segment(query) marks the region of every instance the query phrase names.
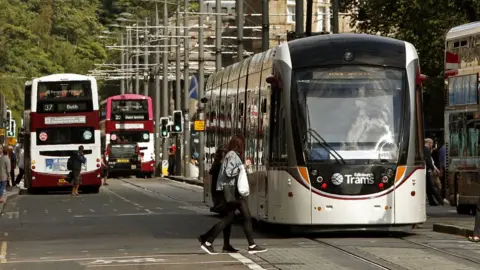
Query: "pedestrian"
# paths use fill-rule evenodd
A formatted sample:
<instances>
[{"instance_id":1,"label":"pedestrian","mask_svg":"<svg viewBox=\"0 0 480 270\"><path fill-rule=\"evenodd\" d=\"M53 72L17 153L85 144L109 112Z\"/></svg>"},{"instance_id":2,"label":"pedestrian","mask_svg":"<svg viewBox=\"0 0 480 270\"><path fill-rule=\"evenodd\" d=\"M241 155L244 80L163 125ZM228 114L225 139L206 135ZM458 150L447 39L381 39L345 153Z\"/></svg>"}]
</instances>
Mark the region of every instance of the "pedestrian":
<instances>
[{"instance_id":1,"label":"pedestrian","mask_svg":"<svg viewBox=\"0 0 480 270\"><path fill-rule=\"evenodd\" d=\"M10 159L8 155L8 148L3 146L2 151L3 155L0 158L0 203L4 203L3 196L6 192L6 188L8 183L11 179L9 178L11 177L10 172L11 168Z\"/></svg>"},{"instance_id":2,"label":"pedestrian","mask_svg":"<svg viewBox=\"0 0 480 270\"><path fill-rule=\"evenodd\" d=\"M71 195L74 196L79 196L78 190L81 183L81 175L82 165L86 163L86 159L84 156L84 148L81 144L78 149L78 152L76 152L70 157L71 161L71 170L72 184L73 186Z\"/></svg>"},{"instance_id":3,"label":"pedestrian","mask_svg":"<svg viewBox=\"0 0 480 270\"><path fill-rule=\"evenodd\" d=\"M24 175L24 150L23 146L19 146L18 148L17 146L18 152L17 158L18 162L19 173L17 176L15 181L15 185L19 185Z\"/></svg>"},{"instance_id":4,"label":"pedestrian","mask_svg":"<svg viewBox=\"0 0 480 270\"><path fill-rule=\"evenodd\" d=\"M106 160L106 155L104 154L102 154L101 159L102 176L103 178L103 185L110 185L107 183L108 175L108 168Z\"/></svg>"},{"instance_id":5,"label":"pedestrian","mask_svg":"<svg viewBox=\"0 0 480 270\"><path fill-rule=\"evenodd\" d=\"M174 176L172 175L176 175L175 171L176 153L176 146L177 145L173 144L172 145L168 150L168 174Z\"/></svg>"},{"instance_id":6,"label":"pedestrian","mask_svg":"<svg viewBox=\"0 0 480 270\"><path fill-rule=\"evenodd\" d=\"M226 228L232 225L235 215L235 211L238 209L244 217L244 230L248 243L248 252L251 254L268 251L255 244L253 237L253 233L251 217L247 203L247 198L242 197L238 191L238 179L242 170L244 153L244 140L243 136L236 135L231 138L226 149L227 153L223 159L216 186L216 190L223 191L223 198L226 202L225 209L226 214L221 221L216 224L206 233L198 237L198 239L201 243L201 248L209 254L216 254L212 245L217 236ZM236 252L236 249L230 246L223 246L223 252ZM228 191L232 191L236 194L229 193L233 199L228 199L226 195Z\"/></svg>"},{"instance_id":7,"label":"pedestrian","mask_svg":"<svg viewBox=\"0 0 480 270\"><path fill-rule=\"evenodd\" d=\"M212 195L212 200L214 205L212 210L221 212L226 213L224 208L225 200L223 196L223 192L216 189L216 187L223 159L226 153L226 145L221 145L214 154L214 158L213 163L208 173L211 175L211 189L210 191Z\"/></svg>"},{"instance_id":8,"label":"pedestrian","mask_svg":"<svg viewBox=\"0 0 480 270\"><path fill-rule=\"evenodd\" d=\"M9 153L8 153L10 160L11 167L10 174L10 179L9 186L13 187L15 184L14 185L15 174L15 170L17 163L17 157L12 146L9 146L8 149Z\"/></svg>"},{"instance_id":9,"label":"pedestrian","mask_svg":"<svg viewBox=\"0 0 480 270\"><path fill-rule=\"evenodd\" d=\"M476 206L476 212L475 223L473 232L473 236L469 236L468 239L468 240L473 242L480 243L480 197L479 199Z\"/></svg>"},{"instance_id":10,"label":"pedestrian","mask_svg":"<svg viewBox=\"0 0 480 270\"><path fill-rule=\"evenodd\" d=\"M432 180L432 174L439 175L439 171L434 165L432 161L431 152L433 148L433 140L430 138L426 138L424 148L424 156L427 170L426 175L426 190L428 201L431 206L437 206L438 204L442 205L444 204L443 199L436 191L434 184Z\"/></svg>"}]
</instances>

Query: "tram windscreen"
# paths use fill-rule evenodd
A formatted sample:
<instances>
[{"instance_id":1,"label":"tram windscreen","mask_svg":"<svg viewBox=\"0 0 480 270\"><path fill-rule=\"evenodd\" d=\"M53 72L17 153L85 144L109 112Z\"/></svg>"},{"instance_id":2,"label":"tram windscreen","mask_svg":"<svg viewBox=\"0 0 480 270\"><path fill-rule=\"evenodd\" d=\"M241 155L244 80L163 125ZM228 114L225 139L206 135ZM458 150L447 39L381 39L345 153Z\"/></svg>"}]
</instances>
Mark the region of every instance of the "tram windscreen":
<instances>
[{"instance_id":1,"label":"tram windscreen","mask_svg":"<svg viewBox=\"0 0 480 270\"><path fill-rule=\"evenodd\" d=\"M353 151L351 157L341 155L346 159L372 159L372 151L376 152L374 159L378 159L378 151L386 152L385 159L396 159L400 128L403 117L402 112L405 84L405 72L401 70L376 67L352 66L341 66L343 67L320 68L295 71L295 79L301 112L306 124L305 135L308 128L315 131L331 146L338 151ZM311 154L309 159L329 159L328 154L326 158L322 158L322 154L318 152L322 150L317 141L309 139L313 149L317 149L317 154Z\"/></svg>"}]
</instances>

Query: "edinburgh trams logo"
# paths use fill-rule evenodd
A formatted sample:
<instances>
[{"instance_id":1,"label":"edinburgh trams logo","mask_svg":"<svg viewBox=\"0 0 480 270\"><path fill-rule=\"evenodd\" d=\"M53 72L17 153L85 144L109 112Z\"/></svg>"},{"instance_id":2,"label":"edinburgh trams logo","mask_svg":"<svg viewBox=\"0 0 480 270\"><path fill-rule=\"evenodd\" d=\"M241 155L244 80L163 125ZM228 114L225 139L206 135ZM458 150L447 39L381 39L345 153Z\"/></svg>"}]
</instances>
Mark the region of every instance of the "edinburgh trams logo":
<instances>
[{"instance_id":1,"label":"edinburgh trams logo","mask_svg":"<svg viewBox=\"0 0 480 270\"><path fill-rule=\"evenodd\" d=\"M346 180L346 184L374 184L374 175L371 173L361 173L347 174L343 175L339 173L334 173L331 180L334 185L339 185L343 183L345 178Z\"/></svg>"}]
</instances>

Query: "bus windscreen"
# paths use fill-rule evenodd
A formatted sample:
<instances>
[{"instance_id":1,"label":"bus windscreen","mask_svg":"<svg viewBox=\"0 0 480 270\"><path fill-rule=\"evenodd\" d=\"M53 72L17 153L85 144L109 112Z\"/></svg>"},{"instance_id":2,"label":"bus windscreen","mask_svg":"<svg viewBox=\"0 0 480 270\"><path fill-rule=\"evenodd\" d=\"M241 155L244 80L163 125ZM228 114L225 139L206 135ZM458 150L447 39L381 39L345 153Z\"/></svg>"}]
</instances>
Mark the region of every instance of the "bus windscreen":
<instances>
[{"instance_id":1,"label":"bus windscreen","mask_svg":"<svg viewBox=\"0 0 480 270\"><path fill-rule=\"evenodd\" d=\"M149 120L148 107L148 101L145 99L142 100L112 100L111 107L112 117L111 115L112 120Z\"/></svg>"},{"instance_id":2,"label":"bus windscreen","mask_svg":"<svg viewBox=\"0 0 480 270\"><path fill-rule=\"evenodd\" d=\"M37 108L37 112L42 113L51 113L74 112L87 112L93 110L91 82L89 81L59 81L55 82L38 82Z\"/></svg>"}]
</instances>

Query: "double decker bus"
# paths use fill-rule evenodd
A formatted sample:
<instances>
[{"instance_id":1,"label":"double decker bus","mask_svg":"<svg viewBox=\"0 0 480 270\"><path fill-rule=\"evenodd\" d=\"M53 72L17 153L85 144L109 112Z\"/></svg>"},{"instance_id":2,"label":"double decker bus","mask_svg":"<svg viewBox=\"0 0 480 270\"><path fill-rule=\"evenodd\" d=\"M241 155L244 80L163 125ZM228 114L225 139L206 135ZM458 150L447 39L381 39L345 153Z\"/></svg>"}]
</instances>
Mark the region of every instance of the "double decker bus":
<instances>
[{"instance_id":1,"label":"double decker bus","mask_svg":"<svg viewBox=\"0 0 480 270\"><path fill-rule=\"evenodd\" d=\"M253 218L264 222L287 225L293 228L320 230L362 229L383 230L409 230L426 220L425 175L425 164L423 156L424 135L421 85L425 77L420 72L419 59L415 47L408 42L384 37L360 34L336 34L315 36L291 41L243 60L211 75L207 81L206 94L202 99L206 106L206 170L209 171L217 147L228 142L232 134L245 135L245 156L250 192L248 204ZM208 206L212 206L212 182L207 172L204 181L204 199Z\"/></svg>"},{"instance_id":2,"label":"double decker bus","mask_svg":"<svg viewBox=\"0 0 480 270\"><path fill-rule=\"evenodd\" d=\"M479 102L478 95L480 64L476 58L480 45L480 22L476 22L458 26L449 30L446 36L445 53L445 108L444 117L445 125L446 167L446 178L445 189L447 197L451 205L456 207L458 214L467 214L474 213L480 192L480 150L479 146L480 134Z\"/></svg>"},{"instance_id":3,"label":"double decker bus","mask_svg":"<svg viewBox=\"0 0 480 270\"><path fill-rule=\"evenodd\" d=\"M154 152L154 125L152 99L147 96L132 94L124 94L109 97L105 100L101 102L100 108L101 112L101 120L100 124L101 128L102 148L104 152L112 141L126 143L135 143L139 145L141 162L140 168L131 170L140 177L152 177L154 170L154 163L155 159Z\"/></svg>"},{"instance_id":4,"label":"double decker bus","mask_svg":"<svg viewBox=\"0 0 480 270\"><path fill-rule=\"evenodd\" d=\"M102 183L101 176L101 160L99 114L97 83L94 77L74 74L55 74L38 78L25 83L24 116L24 125L23 129L24 139L25 187L30 191L40 188L51 188L69 185L65 178L68 173L67 166L67 160L82 144L87 162L82 169L82 182L81 187L82 191L98 192Z\"/></svg>"}]
</instances>

